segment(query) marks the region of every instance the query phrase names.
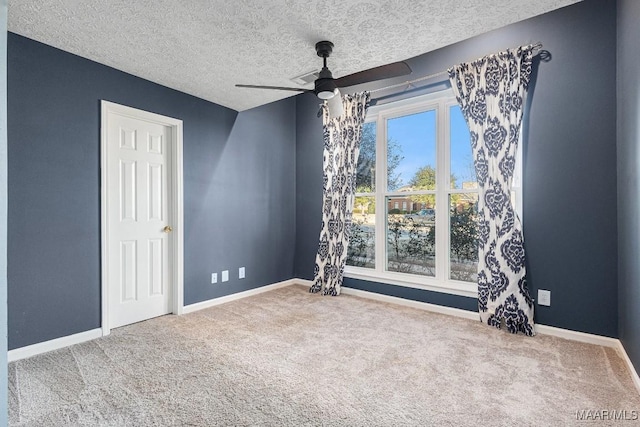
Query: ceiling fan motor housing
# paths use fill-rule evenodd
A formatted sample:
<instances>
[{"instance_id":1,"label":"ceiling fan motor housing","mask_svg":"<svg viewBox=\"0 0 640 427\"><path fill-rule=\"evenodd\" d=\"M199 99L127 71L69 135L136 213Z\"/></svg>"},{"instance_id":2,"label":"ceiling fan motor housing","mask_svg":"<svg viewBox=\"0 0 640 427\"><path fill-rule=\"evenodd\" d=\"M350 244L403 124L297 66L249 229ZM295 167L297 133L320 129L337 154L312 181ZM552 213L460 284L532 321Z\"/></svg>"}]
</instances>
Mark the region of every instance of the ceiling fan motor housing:
<instances>
[{"instance_id":1,"label":"ceiling fan motor housing","mask_svg":"<svg viewBox=\"0 0 640 427\"><path fill-rule=\"evenodd\" d=\"M331 72L327 67L323 67L319 74L319 78L314 82L315 86L314 91L317 96L322 99L328 99L332 97L337 86L336 85Z\"/></svg>"},{"instance_id":2,"label":"ceiling fan motor housing","mask_svg":"<svg viewBox=\"0 0 640 427\"><path fill-rule=\"evenodd\" d=\"M334 96L335 92L334 92L337 87L333 78L320 78L315 81L315 87L314 91L317 96L321 99L328 99Z\"/></svg>"}]
</instances>

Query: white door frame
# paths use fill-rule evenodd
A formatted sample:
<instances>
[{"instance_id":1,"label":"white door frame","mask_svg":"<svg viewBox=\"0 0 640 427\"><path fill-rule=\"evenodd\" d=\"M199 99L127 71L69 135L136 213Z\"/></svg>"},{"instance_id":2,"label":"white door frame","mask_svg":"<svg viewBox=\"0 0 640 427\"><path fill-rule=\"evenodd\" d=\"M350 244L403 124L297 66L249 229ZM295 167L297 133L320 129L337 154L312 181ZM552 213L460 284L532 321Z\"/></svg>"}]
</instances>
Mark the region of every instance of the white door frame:
<instances>
[{"instance_id":1,"label":"white door frame","mask_svg":"<svg viewBox=\"0 0 640 427\"><path fill-rule=\"evenodd\" d=\"M119 115L160 124L171 128L172 136L170 159L170 168L171 195L169 199L169 207L170 223L173 229L169 236L170 242L169 260L170 278L172 290L171 300L172 314L182 315L183 311L183 287L184 283L183 244L184 237L183 224L183 124L181 120L160 115L102 100L101 105L101 249L101 324L103 336L110 334L109 319L109 298L108 255L109 233L107 217L107 203L109 192L107 184L107 140L109 113L115 113Z\"/></svg>"}]
</instances>

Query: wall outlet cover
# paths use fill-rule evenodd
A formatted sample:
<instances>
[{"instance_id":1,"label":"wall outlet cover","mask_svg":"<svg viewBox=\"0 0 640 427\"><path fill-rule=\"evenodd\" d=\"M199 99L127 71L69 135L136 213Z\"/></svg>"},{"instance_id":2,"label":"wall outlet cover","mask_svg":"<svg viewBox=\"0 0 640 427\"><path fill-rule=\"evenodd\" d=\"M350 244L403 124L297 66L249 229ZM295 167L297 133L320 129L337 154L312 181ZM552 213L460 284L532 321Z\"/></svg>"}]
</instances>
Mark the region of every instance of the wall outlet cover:
<instances>
[{"instance_id":1,"label":"wall outlet cover","mask_svg":"<svg viewBox=\"0 0 640 427\"><path fill-rule=\"evenodd\" d=\"M211 276L211 283L213 284L217 283L217 273L212 273Z\"/></svg>"},{"instance_id":2,"label":"wall outlet cover","mask_svg":"<svg viewBox=\"0 0 640 427\"><path fill-rule=\"evenodd\" d=\"M225 282L229 280L229 272L228 270L224 270L223 272L222 270L222 282Z\"/></svg>"},{"instance_id":3,"label":"wall outlet cover","mask_svg":"<svg viewBox=\"0 0 640 427\"><path fill-rule=\"evenodd\" d=\"M539 289L538 292L538 305L545 306L550 306L551 304L551 292L552 291Z\"/></svg>"},{"instance_id":4,"label":"wall outlet cover","mask_svg":"<svg viewBox=\"0 0 640 427\"><path fill-rule=\"evenodd\" d=\"M240 267L239 270L238 275L239 279L241 279L245 278L245 267Z\"/></svg>"}]
</instances>

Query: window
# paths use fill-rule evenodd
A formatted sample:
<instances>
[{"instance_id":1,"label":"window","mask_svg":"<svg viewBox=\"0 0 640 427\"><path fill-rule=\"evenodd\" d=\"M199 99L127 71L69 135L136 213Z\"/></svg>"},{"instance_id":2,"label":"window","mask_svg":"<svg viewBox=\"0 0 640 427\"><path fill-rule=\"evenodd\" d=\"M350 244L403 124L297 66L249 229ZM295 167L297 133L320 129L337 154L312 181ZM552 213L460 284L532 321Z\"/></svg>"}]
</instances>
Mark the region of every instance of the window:
<instances>
[{"instance_id":1,"label":"window","mask_svg":"<svg viewBox=\"0 0 640 427\"><path fill-rule=\"evenodd\" d=\"M478 192L468 127L450 89L433 94L370 108L364 128L357 171L356 192L352 231L348 250L346 276L470 296L477 296L477 212ZM520 174L517 166L512 194L519 203Z\"/></svg>"},{"instance_id":2,"label":"window","mask_svg":"<svg viewBox=\"0 0 640 427\"><path fill-rule=\"evenodd\" d=\"M363 125L363 134L361 142L357 168L356 183L356 194L352 222L352 229L349 243L347 264L356 267L375 268L375 244L376 212L375 181L376 173L375 169L376 159L376 134L377 130L375 122L368 122Z\"/></svg>"}]
</instances>

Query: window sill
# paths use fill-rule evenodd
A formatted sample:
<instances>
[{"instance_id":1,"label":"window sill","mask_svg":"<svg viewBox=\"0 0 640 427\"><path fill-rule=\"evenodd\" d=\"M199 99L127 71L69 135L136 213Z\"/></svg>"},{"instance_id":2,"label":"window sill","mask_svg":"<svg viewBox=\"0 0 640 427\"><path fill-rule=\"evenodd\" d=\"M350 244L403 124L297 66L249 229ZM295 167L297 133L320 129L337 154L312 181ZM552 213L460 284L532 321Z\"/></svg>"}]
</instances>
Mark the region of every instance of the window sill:
<instances>
[{"instance_id":1,"label":"window sill","mask_svg":"<svg viewBox=\"0 0 640 427\"><path fill-rule=\"evenodd\" d=\"M431 278L408 274L388 272L381 272L369 269L347 266L345 269L344 277L367 281L382 283L400 286L467 297L478 298L477 288L477 284L450 280L446 281L441 281Z\"/></svg>"}]
</instances>

